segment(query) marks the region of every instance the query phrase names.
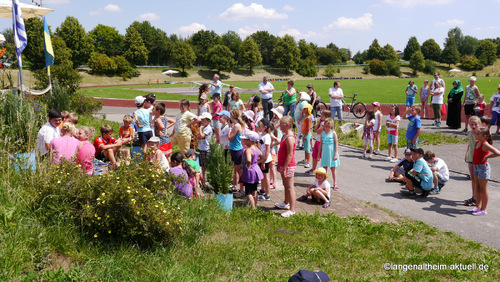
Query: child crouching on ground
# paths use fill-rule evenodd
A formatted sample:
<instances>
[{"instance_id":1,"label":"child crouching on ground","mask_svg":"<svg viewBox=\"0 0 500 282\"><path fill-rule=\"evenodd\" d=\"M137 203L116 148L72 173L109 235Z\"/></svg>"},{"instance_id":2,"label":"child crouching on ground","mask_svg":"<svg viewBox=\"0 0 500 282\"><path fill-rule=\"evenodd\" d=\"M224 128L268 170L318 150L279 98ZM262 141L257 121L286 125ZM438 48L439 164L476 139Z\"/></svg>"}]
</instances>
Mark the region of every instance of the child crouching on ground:
<instances>
[{"instance_id":1,"label":"child crouching on ground","mask_svg":"<svg viewBox=\"0 0 500 282\"><path fill-rule=\"evenodd\" d=\"M168 172L169 168L170 168L169 163L165 155L160 149L160 139L158 136L154 136L150 138L146 144L145 159L160 168L162 173Z\"/></svg>"},{"instance_id":2,"label":"child crouching on ground","mask_svg":"<svg viewBox=\"0 0 500 282\"><path fill-rule=\"evenodd\" d=\"M311 185L306 189L306 194L302 196L297 199L299 201L306 201L309 196L321 203L323 208L327 208L330 207L330 184L326 179L328 178L328 174L324 168L319 168L318 170L314 171L315 179Z\"/></svg>"}]
</instances>

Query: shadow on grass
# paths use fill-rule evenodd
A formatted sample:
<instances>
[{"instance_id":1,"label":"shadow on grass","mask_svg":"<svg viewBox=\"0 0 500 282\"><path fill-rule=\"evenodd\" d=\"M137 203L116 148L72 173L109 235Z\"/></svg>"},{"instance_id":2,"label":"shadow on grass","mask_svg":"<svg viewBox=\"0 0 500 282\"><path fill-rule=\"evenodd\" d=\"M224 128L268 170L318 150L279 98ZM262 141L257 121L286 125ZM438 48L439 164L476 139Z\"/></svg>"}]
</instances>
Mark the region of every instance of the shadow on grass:
<instances>
[{"instance_id":1,"label":"shadow on grass","mask_svg":"<svg viewBox=\"0 0 500 282\"><path fill-rule=\"evenodd\" d=\"M212 70L198 70L197 72L200 77L207 80L212 81L214 74L218 73L217 72ZM229 78L229 76L228 75L219 73L220 80L225 80Z\"/></svg>"},{"instance_id":2,"label":"shadow on grass","mask_svg":"<svg viewBox=\"0 0 500 282\"><path fill-rule=\"evenodd\" d=\"M233 70L233 72L236 76L237 75L248 77L252 77L254 74L254 72L248 69L237 69Z\"/></svg>"},{"instance_id":3,"label":"shadow on grass","mask_svg":"<svg viewBox=\"0 0 500 282\"><path fill-rule=\"evenodd\" d=\"M276 76L291 76L292 74L292 72L284 70L285 69L271 68L265 68L266 71L270 74ZM271 77L270 77L271 79L273 78Z\"/></svg>"}]
</instances>

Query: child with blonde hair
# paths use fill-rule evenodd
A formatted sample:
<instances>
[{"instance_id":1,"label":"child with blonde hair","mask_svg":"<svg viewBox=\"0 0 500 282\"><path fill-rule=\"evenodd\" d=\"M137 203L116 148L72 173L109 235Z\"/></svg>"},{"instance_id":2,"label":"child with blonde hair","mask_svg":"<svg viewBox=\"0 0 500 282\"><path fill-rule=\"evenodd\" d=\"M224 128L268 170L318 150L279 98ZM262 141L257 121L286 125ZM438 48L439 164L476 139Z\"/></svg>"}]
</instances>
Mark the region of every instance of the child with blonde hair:
<instances>
[{"instance_id":1,"label":"child with blonde hair","mask_svg":"<svg viewBox=\"0 0 500 282\"><path fill-rule=\"evenodd\" d=\"M362 158L366 158L366 152L368 147L370 147L370 154L367 159L373 159L374 133L375 116L373 111L369 110L366 115L365 120L364 128L362 137L364 142L364 148Z\"/></svg>"},{"instance_id":2,"label":"child with blonde hair","mask_svg":"<svg viewBox=\"0 0 500 282\"><path fill-rule=\"evenodd\" d=\"M304 167L309 169L310 165L310 161L312 149L311 147L312 125L312 117L311 115L313 107L309 104L305 104L307 105L303 106L301 115L298 120L302 120L301 122L301 137L303 141L304 152L305 156L304 161L305 159Z\"/></svg>"},{"instance_id":3,"label":"child with blonde hair","mask_svg":"<svg viewBox=\"0 0 500 282\"><path fill-rule=\"evenodd\" d=\"M93 162L95 154L95 147L88 141L93 139L95 131L94 127L83 126L79 130L79 135L78 139L80 143L77 150L77 157L76 162L81 165L81 170L88 175L93 175Z\"/></svg>"},{"instance_id":4,"label":"child with blonde hair","mask_svg":"<svg viewBox=\"0 0 500 282\"><path fill-rule=\"evenodd\" d=\"M468 166L469 174L468 178L472 179L471 180L472 190L472 196L470 199L464 200L464 206L476 206L476 199L475 195L476 195L475 185L476 179L474 175L473 160L474 147L476 141L475 136L477 131L481 124L480 118L476 116L472 116L469 120L469 125L471 130L467 133L468 137L467 136L468 144L467 149L465 155L465 161Z\"/></svg>"},{"instance_id":5,"label":"child with blonde hair","mask_svg":"<svg viewBox=\"0 0 500 282\"><path fill-rule=\"evenodd\" d=\"M430 89L429 84L429 80L425 79L427 80L424 80L424 84L420 89L420 98L422 110L422 116L424 119L428 117L427 108L428 107L429 93Z\"/></svg>"},{"instance_id":6,"label":"child with blonde hair","mask_svg":"<svg viewBox=\"0 0 500 282\"><path fill-rule=\"evenodd\" d=\"M321 166L326 169L330 168L332 173L333 183L333 189L338 191L339 187L337 181L336 169L340 164L339 160L338 145L338 138L336 133L333 129L334 125L333 119L327 118L324 124L324 130L322 133L322 137L320 149L321 161Z\"/></svg>"},{"instance_id":7,"label":"child with blonde hair","mask_svg":"<svg viewBox=\"0 0 500 282\"><path fill-rule=\"evenodd\" d=\"M61 131L61 137L55 138L50 141L51 153L51 160L53 164L58 164L64 159L70 161L75 161L76 157L77 150L80 143L77 139L73 137L73 132L75 128L73 124L69 122L65 122L62 126Z\"/></svg>"},{"instance_id":8,"label":"child with blonde hair","mask_svg":"<svg viewBox=\"0 0 500 282\"><path fill-rule=\"evenodd\" d=\"M294 174L296 166L295 154L296 144L296 139L293 130L294 119L290 116L283 116L280 121L280 128L283 132L283 136L280 143L280 147L278 153L278 171L281 175L285 192L283 203L276 203L275 207L282 209L286 209L289 210L281 214L282 217L289 217L295 215L295 204L296 198L294 186Z\"/></svg>"},{"instance_id":9,"label":"child with blonde hair","mask_svg":"<svg viewBox=\"0 0 500 282\"><path fill-rule=\"evenodd\" d=\"M316 124L314 128L314 132L316 133L316 141L315 141L312 153L313 165L312 169L305 172L307 174L309 174L316 170L318 162L321 157L319 153L320 146L321 144L321 139L322 133L324 129L323 127L324 123L327 118L332 118L332 114L330 110L323 110L319 120Z\"/></svg>"},{"instance_id":10,"label":"child with blonde hair","mask_svg":"<svg viewBox=\"0 0 500 282\"><path fill-rule=\"evenodd\" d=\"M230 118L228 138L229 142L229 149L232 161L234 165L233 187L237 186L241 173L240 165L241 165L244 152L245 152L241 141L241 137L243 133L247 126L245 122L241 119L241 112L237 109L233 109L230 113L231 118ZM240 185L240 191L234 196L238 197L242 197L245 195L243 189L243 185Z\"/></svg>"},{"instance_id":11,"label":"child with blonde hair","mask_svg":"<svg viewBox=\"0 0 500 282\"><path fill-rule=\"evenodd\" d=\"M399 115L399 107L394 104L390 106L390 113L387 117L386 123L387 131L388 152L388 156L385 160L393 163L398 161L397 157L398 151L398 129L401 118ZM391 157L391 149L394 149L394 157Z\"/></svg>"},{"instance_id":12,"label":"child with blonde hair","mask_svg":"<svg viewBox=\"0 0 500 282\"><path fill-rule=\"evenodd\" d=\"M257 196L257 188L258 184L264 177L262 173L261 169L258 163L259 158L262 154L258 147L259 136L256 132L252 131L246 131L244 135L241 138L245 144L247 148L243 156L241 166L242 169L241 180L243 182L245 189L245 195L248 201L254 210L256 208Z\"/></svg>"},{"instance_id":13,"label":"child with blonde hair","mask_svg":"<svg viewBox=\"0 0 500 282\"><path fill-rule=\"evenodd\" d=\"M330 207L330 191L331 191L329 182L327 181L328 177L327 171L323 168L319 168L318 170L314 171L315 177L313 182L306 190L306 194L302 196L297 199L299 201L306 201L309 196L317 200L321 204L324 209Z\"/></svg>"}]
</instances>

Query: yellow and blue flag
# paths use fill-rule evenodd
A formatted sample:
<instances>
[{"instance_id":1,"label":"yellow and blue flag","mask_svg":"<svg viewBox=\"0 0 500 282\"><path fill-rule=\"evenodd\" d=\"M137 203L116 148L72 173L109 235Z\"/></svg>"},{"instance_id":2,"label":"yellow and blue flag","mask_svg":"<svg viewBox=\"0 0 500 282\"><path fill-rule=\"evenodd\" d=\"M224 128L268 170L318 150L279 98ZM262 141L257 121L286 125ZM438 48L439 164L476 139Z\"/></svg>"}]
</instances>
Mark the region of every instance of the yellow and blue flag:
<instances>
[{"instance_id":1,"label":"yellow and blue flag","mask_svg":"<svg viewBox=\"0 0 500 282\"><path fill-rule=\"evenodd\" d=\"M46 63L46 67L49 68L49 66L54 64L54 52L52 47L50 34L47 23L44 16L44 50Z\"/></svg>"}]
</instances>

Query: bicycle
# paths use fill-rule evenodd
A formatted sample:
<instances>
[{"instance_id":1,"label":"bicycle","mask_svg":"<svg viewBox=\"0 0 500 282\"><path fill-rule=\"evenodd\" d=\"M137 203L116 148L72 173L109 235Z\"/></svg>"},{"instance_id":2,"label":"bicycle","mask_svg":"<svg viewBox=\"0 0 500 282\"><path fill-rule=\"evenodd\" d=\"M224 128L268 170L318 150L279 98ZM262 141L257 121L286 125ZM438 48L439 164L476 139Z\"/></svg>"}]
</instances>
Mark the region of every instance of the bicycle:
<instances>
[{"instance_id":1,"label":"bicycle","mask_svg":"<svg viewBox=\"0 0 500 282\"><path fill-rule=\"evenodd\" d=\"M366 114L367 110L365 104L356 100L356 96L359 95L355 93L354 92L352 97L344 96L344 98L348 98L352 99L350 105L346 103L344 99L342 99L343 111L346 112L346 116L348 116L350 112L357 118L364 118ZM345 106L346 110L343 110Z\"/></svg>"},{"instance_id":2,"label":"bicycle","mask_svg":"<svg viewBox=\"0 0 500 282\"><path fill-rule=\"evenodd\" d=\"M315 103L315 105L313 108L313 116L319 119L321 116L323 111L328 109L327 105L322 101L318 98Z\"/></svg>"}]
</instances>

